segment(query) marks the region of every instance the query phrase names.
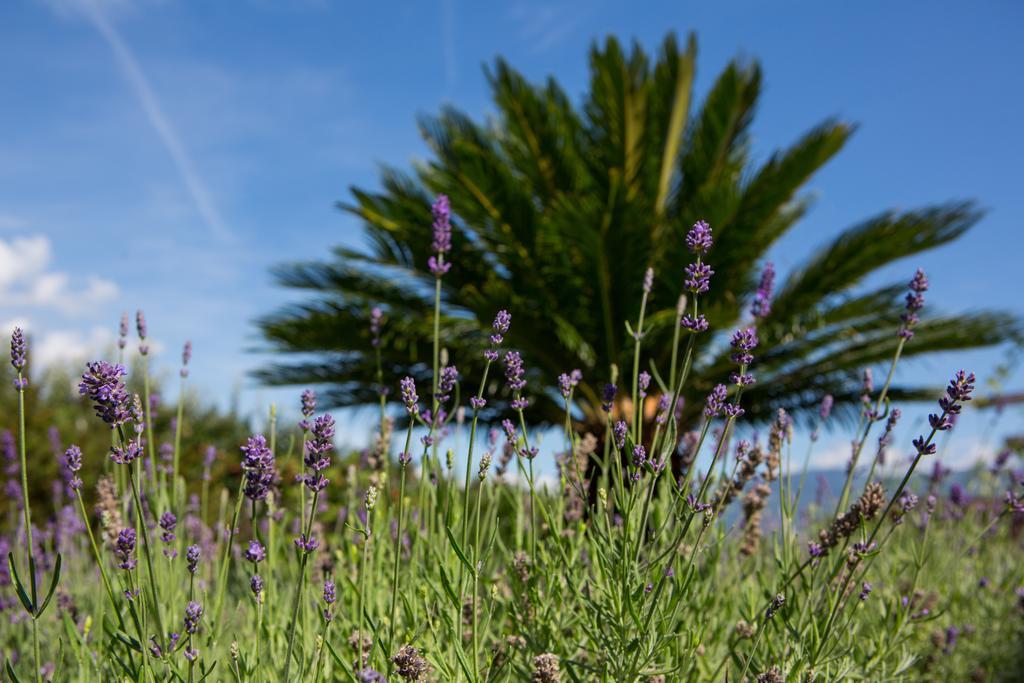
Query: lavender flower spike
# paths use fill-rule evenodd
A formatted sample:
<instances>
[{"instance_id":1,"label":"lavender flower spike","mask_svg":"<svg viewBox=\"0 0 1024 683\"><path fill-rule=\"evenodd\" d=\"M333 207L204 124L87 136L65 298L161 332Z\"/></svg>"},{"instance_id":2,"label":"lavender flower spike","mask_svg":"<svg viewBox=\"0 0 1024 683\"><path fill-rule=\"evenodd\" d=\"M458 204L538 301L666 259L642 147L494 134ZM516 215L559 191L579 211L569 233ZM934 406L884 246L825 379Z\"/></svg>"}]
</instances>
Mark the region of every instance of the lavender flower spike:
<instances>
[{"instance_id":1,"label":"lavender flower spike","mask_svg":"<svg viewBox=\"0 0 1024 683\"><path fill-rule=\"evenodd\" d=\"M64 458L65 467L71 475L68 485L72 491L79 491L82 485L82 481L77 474L81 470L82 464L82 453L80 449L77 445L73 444L65 451Z\"/></svg>"},{"instance_id":2,"label":"lavender flower spike","mask_svg":"<svg viewBox=\"0 0 1024 683\"><path fill-rule=\"evenodd\" d=\"M305 389L301 395L301 411L304 419L299 422L299 428L304 431L308 431L310 427L309 419L315 413L317 402L316 393L310 389Z\"/></svg>"},{"instance_id":3,"label":"lavender flower spike","mask_svg":"<svg viewBox=\"0 0 1024 683\"><path fill-rule=\"evenodd\" d=\"M505 354L504 360L506 367L506 378L509 389L514 392L519 392L526 386L526 382L523 376L525 372L520 354L516 351L510 351Z\"/></svg>"},{"instance_id":4,"label":"lavender flower spike","mask_svg":"<svg viewBox=\"0 0 1024 683\"><path fill-rule=\"evenodd\" d=\"M145 316L143 311L139 309L136 314L136 326L138 335L140 340L139 349L139 353L144 356L148 354L149 347L145 342L148 335L148 328Z\"/></svg>"},{"instance_id":5,"label":"lavender flower spike","mask_svg":"<svg viewBox=\"0 0 1024 683\"><path fill-rule=\"evenodd\" d=\"M898 333L903 339L909 341L914 335L913 329L919 321L918 312L923 308L924 302L923 293L928 290L929 284L927 278L922 270L918 269L908 286L910 290L905 297L906 304L905 311L901 316L902 324Z\"/></svg>"},{"instance_id":6,"label":"lavender flower spike","mask_svg":"<svg viewBox=\"0 0 1024 683\"><path fill-rule=\"evenodd\" d=\"M27 345L22 328L17 327L12 331L11 344L11 363L19 375L14 379L14 386L16 390L22 391L28 386L28 378L23 376L23 371L27 363Z\"/></svg>"},{"instance_id":7,"label":"lavender flower spike","mask_svg":"<svg viewBox=\"0 0 1024 683\"><path fill-rule=\"evenodd\" d=\"M729 344L736 350L731 357L734 362L742 366L746 366L751 364L753 360L752 350L756 348L759 342L755 328L749 328L742 330L737 330L733 335Z\"/></svg>"},{"instance_id":8,"label":"lavender flower spike","mask_svg":"<svg viewBox=\"0 0 1024 683\"><path fill-rule=\"evenodd\" d=\"M119 325L119 332L118 347L123 350L127 344L127 338L129 330L129 315L126 311L122 313Z\"/></svg>"},{"instance_id":9,"label":"lavender flower spike","mask_svg":"<svg viewBox=\"0 0 1024 683\"><path fill-rule=\"evenodd\" d=\"M249 438L245 446L240 447L243 455L242 467L245 472L245 483L243 489L244 495L254 501L265 499L273 482L276 473L273 454L268 447L264 436L258 434Z\"/></svg>"},{"instance_id":10,"label":"lavender flower spike","mask_svg":"<svg viewBox=\"0 0 1024 683\"><path fill-rule=\"evenodd\" d=\"M201 604L195 601L190 601L186 607L184 619L184 629L187 634L195 634L198 630L200 621L203 614L203 608Z\"/></svg>"},{"instance_id":11,"label":"lavender flower spike","mask_svg":"<svg viewBox=\"0 0 1024 683\"><path fill-rule=\"evenodd\" d=\"M131 418L130 398L122 378L127 374L124 366L119 364L111 364L105 361L87 363L87 370L79 384L79 393L92 401L97 415L112 428L122 425Z\"/></svg>"},{"instance_id":12,"label":"lavender flower spike","mask_svg":"<svg viewBox=\"0 0 1024 683\"><path fill-rule=\"evenodd\" d=\"M127 571L134 569L137 563L134 557L133 557L136 545L136 533L135 529L130 527L121 530L118 535L115 545L115 554L120 561L119 567Z\"/></svg>"},{"instance_id":13,"label":"lavender flower spike","mask_svg":"<svg viewBox=\"0 0 1024 683\"><path fill-rule=\"evenodd\" d=\"M415 380L411 377L407 376L400 381L400 391L402 399L407 411L411 415L415 415L419 412L418 397L415 384Z\"/></svg>"},{"instance_id":14,"label":"lavender flower spike","mask_svg":"<svg viewBox=\"0 0 1024 683\"><path fill-rule=\"evenodd\" d=\"M708 223L702 220L698 220L691 228L686 237L686 244L690 251L700 256L704 255L709 251L712 246L712 231Z\"/></svg>"},{"instance_id":15,"label":"lavender flower spike","mask_svg":"<svg viewBox=\"0 0 1024 683\"><path fill-rule=\"evenodd\" d=\"M198 570L198 566L201 554L201 548L197 545L191 545L187 547L186 555L187 569L190 574L195 575Z\"/></svg>"},{"instance_id":16,"label":"lavender flower spike","mask_svg":"<svg viewBox=\"0 0 1024 683\"><path fill-rule=\"evenodd\" d=\"M191 341L186 341L184 344L182 354L182 367L180 371L181 378L186 378L188 375L188 365L192 356L192 345Z\"/></svg>"},{"instance_id":17,"label":"lavender flower spike","mask_svg":"<svg viewBox=\"0 0 1024 683\"><path fill-rule=\"evenodd\" d=\"M451 249L450 203L447 196L442 194L437 199L432 207L433 221L433 234L432 249L436 254L428 259L428 267L435 276L440 277L450 269L451 264L446 262L444 257Z\"/></svg>"},{"instance_id":18,"label":"lavender flower spike","mask_svg":"<svg viewBox=\"0 0 1024 683\"><path fill-rule=\"evenodd\" d=\"M775 271L773 263L767 262L763 269L759 286L752 307L752 313L755 318L765 318L771 313L771 299L773 294L775 277Z\"/></svg>"}]
</instances>

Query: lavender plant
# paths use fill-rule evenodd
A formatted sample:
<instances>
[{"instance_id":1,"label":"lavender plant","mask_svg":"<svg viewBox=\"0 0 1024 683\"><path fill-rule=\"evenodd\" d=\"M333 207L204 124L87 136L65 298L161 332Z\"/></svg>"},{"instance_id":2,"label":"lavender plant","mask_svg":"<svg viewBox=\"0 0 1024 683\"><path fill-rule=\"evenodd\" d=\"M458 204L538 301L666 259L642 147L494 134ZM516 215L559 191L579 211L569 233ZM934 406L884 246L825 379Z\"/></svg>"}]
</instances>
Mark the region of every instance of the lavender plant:
<instances>
[{"instance_id":1,"label":"lavender plant","mask_svg":"<svg viewBox=\"0 0 1024 683\"><path fill-rule=\"evenodd\" d=\"M105 453L72 445L60 450L63 472L55 489L69 501L42 530L33 525L30 479L35 474L22 431L19 451L3 472L17 483L0 543L7 554L0 635L9 680L247 681L654 681L1013 680L1024 641L1023 494L1013 448L967 484L944 494L941 475L919 482L918 470L937 468L938 443L974 397L975 376L955 372L905 466L882 459L898 446L898 419L889 389L905 346L912 343L928 280L919 272L912 280L884 384L865 382L850 468L835 505L801 502L820 431L829 424L833 399L822 397L803 464L793 471L794 420L777 410L763 440L746 420L743 397L758 375L759 340L773 303L774 267L766 265L744 321L729 339L729 381L701 390L692 373L710 327L703 305L713 288L715 253L711 226L699 220L684 240L693 260L681 272L663 275L679 285L672 349L650 353L645 301L660 284L650 269L639 284L641 313L631 324L633 364L627 377L605 368L606 389L599 434L589 430L576 401L587 386L580 370L565 370L548 390L522 360L519 332L506 308L480 333L480 358L448 358L439 306L434 309L432 355L414 376L392 377L378 364L381 419L364 452L338 452L335 420L318 410L312 389L301 393L298 426L277 433L275 409L244 443L190 443L188 404L179 400L174 424L154 428L144 363L136 380L121 363L89 362L78 388L112 436ZM437 283L461 263L451 261L451 205L441 197L433 208L432 270ZM559 397L565 417L557 435L532 429L525 413L540 393ZM25 336L18 329L11 341L21 406L27 389ZM462 406L459 367L480 363L482 381ZM150 477L157 438L172 444L169 471ZM387 344L384 307L373 316L370 347ZM679 418L685 401L702 417L692 432ZM509 409L494 413L490 401L499 393ZM180 457L185 452L207 453L202 462ZM49 574L49 589L41 596L36 583ZM423 406L416 383L431 390ZM871 443L872 463L858 462ZM82 482L101 474L95 491ZM392 423L405 433L392 444ZM559 445L541 448L540 436Z\"/></svg>"}]
</instances>

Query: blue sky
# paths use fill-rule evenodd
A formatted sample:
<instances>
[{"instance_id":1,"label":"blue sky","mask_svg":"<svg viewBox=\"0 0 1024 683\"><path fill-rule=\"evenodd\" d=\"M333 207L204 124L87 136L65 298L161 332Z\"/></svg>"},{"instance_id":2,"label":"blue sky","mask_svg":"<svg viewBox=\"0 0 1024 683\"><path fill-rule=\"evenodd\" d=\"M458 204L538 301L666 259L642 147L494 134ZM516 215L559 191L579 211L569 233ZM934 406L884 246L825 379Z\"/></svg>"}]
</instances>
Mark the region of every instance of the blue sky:
<instances>
[{"instance_id":1,"label":"blue sky","mask_svg":"<svg viewBox=\"0 0 1024 683\"><path fill-rule=\"evenodd\" d=\"M907 276L920 264L932 275L929 304L949 313L983 305L1024 312L1020 296L1024 195L1020 192L1024 104L1018 73L1024 64L1024 5L1014 2L960 3L683 2L487 3L458 2L338 3L309 1L194 2L107 0L15 0L0 4L0 319L29 325L39 364L94 354L112 341L120 311L144 307L164 365L171 372L184 339L195 342L193 381L208 397L225 405L236 390L247 410L275 401L290 405L296 392L259 388L245 374L263 361L252 320L289 300L290 294L274 287L268 269L281 261L319 257L333 244L359 245L358 223L332 208L352 184L374 188L379 163L403 165L426 155L413 118L450 102L478 117L491 111L481 66L500 53L534 80L554 74L572 95L586 87L586 47L609 33L654 47L667 30L697 31L699 42L698 93L736 55L759 58L765 71L764 93L754 128L756 154L762 159L828 115L861 125L850 146L810 184L819 202L806 220L774 250L773 259L783 272L840 229L885 208L905 208L957 198L977 198L990 212L968 238L948 248L885 270L884 279ZM940 382L962 364L985 376L1002 358L1001 353L935 357L906 368L907 376ZM984 441L981 417L964 422L971 450Z\"/></svg>"}]
</instances>

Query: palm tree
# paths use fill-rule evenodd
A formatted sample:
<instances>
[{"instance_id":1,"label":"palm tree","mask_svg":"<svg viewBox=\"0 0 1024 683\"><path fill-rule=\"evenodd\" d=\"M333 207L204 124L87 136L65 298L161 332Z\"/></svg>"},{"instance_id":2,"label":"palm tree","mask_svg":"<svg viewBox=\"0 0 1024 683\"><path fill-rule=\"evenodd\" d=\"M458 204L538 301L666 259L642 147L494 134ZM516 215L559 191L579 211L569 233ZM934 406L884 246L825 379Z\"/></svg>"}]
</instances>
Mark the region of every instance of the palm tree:
<instances>
[{"instance_id":1,"label":"palm tree","mask_svg":"<svg viewBox=\"0 0 1024 683\"><path fill-rule=\"evenodd\" d=\"M766 251L804 216L811 202L800 190L851 138L852 125L826 120L759 166L750 161L749 131L762 84L759 64L734 61L717 77L701 108L691 107L696 45L692 35L683 51L669 34L653 62L637 44L628 54L613 37L590 49L590 88L579 109L553 79L533 85L500 58L487 72L498 114L483 124L450 107L418 124L434 155L411 172L385 167L377 193L352 187L352 200L339 206L365 221L366 250L335 249L332 260L284 265L275 270L281 285L310 292L308 301L282 309L258 322L271 349L296 355L297 360L268 368L258 375L271 384L324 384L327 405L370 405L378 400L376 355L370 344L370 308L380 305L387 315L380 359L389 385L407 374L430 384L434 277L427 268L431 241L430 203L437 194L446 193L454 206L452 268L442 281L444 345L467 387L478 387L487 330L498 308L514 314L510 342L525 358L533 398L528 417L538 424L559 424L564 417L561 397L551 388L558 373L580 367L585 377L576 393L578 418L601 434L600 392L614 365L631 369L633 340L624 322L637 320L645 269L652 266L657 275L647 310L644 362L667 377L684 267L693 259L682 243L687 230L699 218L712 224L716 242L708 258L716 273L701 305L716 335L704 335L685 394L684 424L695 421L706 393L731 371L724 337L746 319ZM767 420L780 406L799 417L811 414L826 393L834 395L837 409L852 409L860 395L859 370L892 357L906 280L869 290L858 285L881 266L953 241L983 215L968 201L875 215L839 234L786 275L759 330L755 385L744 396L747 420ZM904 356L996 345L1018 334L1018 320L1005 313L977 311L952 317L924 316ZM934 397L933 389L896 384L889 393L895 401ZM495 380L485 418L506 411L508 395Z\"/></svg>"}]
</instances>

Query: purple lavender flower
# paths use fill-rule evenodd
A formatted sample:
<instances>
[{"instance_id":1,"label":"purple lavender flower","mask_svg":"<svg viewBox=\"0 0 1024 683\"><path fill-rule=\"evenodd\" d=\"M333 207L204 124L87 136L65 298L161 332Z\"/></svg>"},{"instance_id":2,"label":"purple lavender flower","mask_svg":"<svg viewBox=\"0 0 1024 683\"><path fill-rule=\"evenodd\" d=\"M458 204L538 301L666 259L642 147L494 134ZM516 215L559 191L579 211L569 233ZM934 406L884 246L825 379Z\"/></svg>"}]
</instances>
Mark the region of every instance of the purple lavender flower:
<instances>
[{"instance_id":1,"label":"purple lavender flower","mask_svg":"<svg viewBox=\"0 0 1024 683\"><path fill-rule=\"evenodd\" d=\"M525 372L520 354L516 351L508 351L505 355L504 360L506 368L505 373L508 387L512 392L517 393L527 386L524 377Z\"/></svg>"},{"instance_id":2,"label":"purple lavender flower","mask_svg":"<svg viewBox=\"0 0 1024 683\"><path fill-rule=\"evenodd\" d=\"M87 363L87 370L79 384L79 393L92 401L97 415L112 428L119 427L132 417L129 405L130 399L125 384L122 379L127 373L123 365L109 363L105 361Z\"/></svg>"},{"instance_id":3,"label":"purple lavender flower","mask_svg":"<svg viewBox=\"0 0 1024 683\"><path fill-rule=\"evenodd\" d=\"M722 413L724 409L727 396L727 390L726 386L722 384L717 384L707 398L704 414L707 418L712 418L716 417Z\"/></svg>"},{"instance_id":4,"label":"purple lavender flower","mask_svg":"<svg viewBox=\"0 0 1024 683\"><path fill-rule=\"evenodd\" d=\"M694 317L689 315L682 316L680 320L680 326L694 333L706 332L709 327L708 322L704 315L700 314Z\"/></svg>"},{"instance_id":5,"label":"purple lavender flower","mask_svg":"<svg viewBox=\"0 0 1024 683\"><path fill-rule=\"evenodd\" d=\"M250 580L250 589L254 596L258 598L261 596L264 588L264 582L262 576L258 574L253 574Z\"/></svg>"},{"instance_id":6,"label":"purple lavender flower","mask_svg":"<svg viewBox=\"0 0 1024 683\"><path fill-rule=\"evenodd\" d=\"M872 583L867 582L862 582L862 589L859 595L859 600L862 602L866 601L873 589Z\"/></svg>"},{"instance_id":7,"label":"purple lavender flower","mask_svg":"<svg viewBox=\"0 0 1024 683\"><path fill-rule=\"evenodd\" d=\"M23 330L19 327L15 327L12 333L11 340L11 364L17 371L20 376L27 363L27 346Z\"/></svg>"},{"instance_id":8,"label":"purple lavender flower","mask_svg":"<svg viewBox=\"0 0 1024 683\"><path fill-rule=\"evenodd\" d=\"M64 460L66 469L71 475L69 482L69 486L72 491L79 491L82 485L82 482L77 473L81 470L82 464L82 454L80 448L76 445L72 445L64 452Z\"/></svg>"},{"instance_id":9,"label":"purple lavender flower","mask_svg":"<svg viewBox=\"0 0 1024 683\"><path fill-rule=\"evenodd\" d=\"M203 615L203 608L201 604L195 601L190 601L186 607L184 619L184 631L189 634L194 634L198 632L200 621Z\"/></svg>"},{"instance_id":10,"label":"purple lavender flower","mask_svg":"<svg viewBox=\"0 0 1024 683\"><path fill-rule=\"evenodd\" d=\"M564 399L568 399L572 391L572 385L568 374L562 372L557 379L560 393Z\"/></svg>"},{"instance_id":11,"label":"purple lavender flower","mask_svg":"<svg viewBox=\"0 0 1024 683\"><path fill-rule=\"evenodd\" d=\"M133 557L136 545L136 532L134 528L129 527L121 530L117 537L114 550L115 554L120 560L119 567L127 571L134 569L137 563L134 557Z\"/></svg>"},{"instance_id":12,"label":"purple lavender flower","mask_svg":"<svg viewBox=\"0 0 1024 683\"><path fill-rule=\"evenodd\" d=\"M610 413L614 402L617 391L617 388L614 384L606 383L603 388L602 395L602 409L606 412Z\"/></svg>"},{"instance_id":13,"label":"purple lavender flower","mask_svg":"<svg viewBox=\"0 0 1024 683\"><path fill-rule=\"evenodd\" d=\"M210 481L210 471L216 459L217 454L217 450L215 446L209 445L205 451L203 461L203 474L202 476L204 481Z\"/></svg>"},{"instance_id":14,"label":"purple lavender flower","mask_svg":"<svg viewBox=\"0 0 1024 683\"><path fill-rule=\"evenodd\" d=\"M245 473L244 495L254 501L265 499L273 482L275 472L274 457L267 444L265 437L260 433L249 438L245 446L240 449L243 455L242 466Z\"/></svg>"},{"instance_id":15,"label":"purple lavender flower","mask_svg":"<svg viewBox=\"0 0 1024 683\"><path fill-rule=\"evenodd\" d=\"M901 316L902 323L898 333L900 337L908 341L914 337L913 329L919 321L919 312L924 306L924 292L928 290L929 283L923 271L919 268L908 286L910 290L905 297L906 304L905 311Z\"/></svg>"},{"instance_id":16,"label":"purple lavender flower","mask_svg":"<svg viewBox=\"0 0 1024 683\"><path fill-rule=\"evenodd\" d=\"M312 438L305 442L305 463L313 472L305 477L305 484L311 491L316 492L323 490L329 482L321 473L330 466L330 452L334 449L333 440L335 433L335 423L332 415L326 414L315 419L312 428Z\"/></svg>"},{"instance_id":17,"label":"purple lavender flower","mask_svg":"<svg viewBox=\"0 0 1024 683\"><path fill-rule=\"evenodd\" d=\"M653 268L648 267L645 272L643 282L643 292L649 295L653 288L654 274Z\"/></svg>"},{"instance_id":18,"label":"purple lavender flower","mask_svg":"<svg viewBox=\"0 0 1024 683\"><path fill-rule=\"evenodd\" d=\"M307 538L306 534L302 533L298 537L294 539L294 543L299 550L307 554L314 552L319 546L319 541L311 535Z\"/></svg>"},{"instance_id":19,"label":"purple lavender flower","mask_svg":"<svg viewBox=\"0 0 1024 683\"><path fill-rule=\"evenodd\" d=\"M506 438L506 442L514 446L517 441L516 430L514 425L510 419L504 419L501 424Z\"/></svg>"},{"instance_id":20,"label":"purple lavender flower","mask_svg":"<svg viewBox=\"0 0 1024 683\"><path fill-rule=\"evenodd\" d=\"M189 546L186 551L186 555L187 569L190 574L196 575L201 554L201 550L199 546L194 544Z\"/></svg>"},{"instance_id":21,"label":"purple lavender flower","mask_svg":"<svg viewBox=\"0 0 1024 683\"><path fill-rule=\"evenodd\" d=\"M862 390L863 400L867 401L874 390L873 373L871 367L865 367L862 372Z\"/></svg>"},{"instance_id":22,"label":"purple lavender flower","mask_svg":"<svg viewBox=\"0 0 1024 683\"><path fill-rule=\"evenodd\" d=\"M124 446L112 446L110 450L110 458L112 462L123 465L127 465L133 462L138 458L143 456L144 451L142 445L137 441L128 441Z\"/></svg>"},{"instance_id":23,"label":"purple lavender flower","mask_svg":"<svg viewBox=\"0 0 1024 683\"><path fill-rule=\"evenodd\" d=\"M129 315L127 311L122 313L119 326L119 332L118 347L123 350L127 344L127 339L129 328Z\"/></svg>"},{"instance_id":24,"label":"purple lavender flower","mask_svg":"<svg viewBox=\"0 0 1024 683\"><path fill-rule=\"evenodd\" d=\"M702 220L698 220L691 228L686 237L686 246L694 253L700 255L704 255L712 248L712 231L708 223Z\"/></svg>"},{"instance_id":25,"label":"purple lavender flower","mask_svg":"<svg viewBox=\"0 0 1024 683\"><path fill-rule=\"evenodd\" d=\"M411 377L407 376L400 381L400 391L402 399L407 411L411 415L415 415L419 412L418 401L418 397L415 384L415 380Z\"/></svg>"},{"instance_id":26,"label":"purple lavender flower","mask_svg":"<svg viewBox=\"0 0 1024 683\"><path fill-rule=\"evenodd\" d=\"M834 404L834 397L830 394L826 394L822 400L819 409L819 418L823 421L828 419Z\"/></svg>"},{"instance_id":27,"label":"purple lavender flower","mask_svg":"<svg viewBox=\"0 0 1024 683\"><path fill-rule=\"evenodd\" d=\"M167 511L162 514L159 520L159 525L162 530L161 539L164 543L169 544L173 542L176 538L175 531L177 523L177 518L174 513Z\"/></svg>"},{"instance_id":28,"label":"purple lavender flower","mask_svg":"<svg viewBox=\"0 0 1024 683\"><path fill-rule=\"evenodd\" d=\"M439 403L443 403L447 402L458 380L458 369L454 366L446 366L440 369L438 383L438 394L437 399Z\"/></svg>"},{"instance_id":29,"label":"purple lavender flower","mask_svg":"<svg viewBox=\"0 0 1024 683\"><path fill-rule=\"evenodd\" d=\"M749 328L742 330L737 330L733 335L730 341L730 345L736 350L731 357L734 362L742 366L746 366L751 364L753 360L752 350L756 348L759 342L755 328Z\"/></svg>"},{"instance_id":30,"label":"purple lavender flower","mask_svg":"<svg viewBox=\"0 0 1024 683\"><path fill-rule=\"evenodd\" d=\"M640 398L645 398L647 395L647 391L650 385L651 379L651 375L646 371L641 371L638 376L638 392Z\"/></svg>"},{"instance_id":31,"label":"purple lavender flower","mask_svg":"<svg viewBox=\"0 0 1024 683\"><path fill-rule=\"evenodd\" d=\"M773 294L775 277L775 271L773 263L767 262L764 267L752 307L752 313L754 317L762 319L768 316L771 311L771 299Z\"/></svg>"},{"instance_id":32,"label":"purple lavender flower","mask_svg":"<svg viewBox=\"0 0 1024 683\"><path fill-rule=\"evenodd\" d=\"M628 427L626 423L620 420L614 423L612 429L615 444L617 449L622 450L625 446L626 436L628 431Z\"/></svg>"},{"instance_id":33,"label":"purple lavender flower","mask_svg":"<svg viewBox=\"0 0 1024 683\"><path fill-rule=\"evenodd\" d=\"M710 278L714 275L714 271L706 263L696 262L686 266L684 270L686 277L684 284L688 290L695 294L706 293L710 287Z\"/></svg>"},{"instance_id":34,"label":"purple lavender flower","mask_svg":"<svg viewBox=\"0 0 1024 683\"><path fill-rule=\"evenodd\" d=\"M450 216L451 212L449 199L446 195L440 194L431 208L434 220L433 227L434 232L432 246L433 251L440 253L445 253L451 250L451 239Z\"/></svg>"},{"instance_id":35,"label":"purple lavender flower","mask_svg":"<svg viewBox=\"0 0 1024 683\"><path fill-rule=\"evenodd\" d=\"M315 392L310 389L305 389L301 395L301 411L304 419L299 422L299 428L304 431L308 431L310 427L309 419L315 413L317 402L317 398Z\"/></svg>"},{"instance_id":36,"label":"purple lavender flower","mask_svg":"<svg viewBox=\"0 0 1024 683\"><path fill-rule=\"evenodd\" d=\"M136 314L136 326L138 335L140 340L139 349L139 353L144 356L148 354L149 346L145 342L148 335L148 328L143 310L139 309Z\"/></svg>"},{"instance_id":37,"label":"purple lavender flower","mask_svg":"<svg viewBox=\"0 0 1024 683\"><path fill-rule=\"evenodd\" d=\"M182 367L180 370L180 376L184 378L188 377L188 365L191 359L192 353L192 345L191 341L186 341L183 347L182 356Z\"/></svg>"},{"instance_id":38,"label":"purple lavender flower","mask_svg":"<svg viewBox=\"0 0 1024 683\"><path fill-rule=\"evenodd\" d=\"M431 256L428 262L429 269L435 276L440 277L450 269L451 264L445 262L444 255L450 251L451 245L450 204L447 196L442 194L437 199L432 207L433 221L433 234L432 249L437 256Z\"/></svg>"},{"instance_id":39,"label":"purple lavender flower","mask_svg":"<svg viewBox=\"0 0 1024 683\"><path fill-rule=\"evenodd\" d=\"M647 456L645 448L642 445L638 444L633 448L632 455L632 463L634 467L639 468L643 467L647 461Z\"/></svg>"},{"instance_id":40,"label":"purple lavender flower","mask_svg":"<svg viewBox=\"0 0 1024 683\"><path fill-rule=\"evenodd\" d=\"M336 587L334 581L330 579L324 581L323 595L323 599L327 606L324 608L323 613L324 619L328 622L332 621L333 617L332 605L337 601Z\"/></svg>"},{"instance_id":41,"label":"purple lavender flower","mask_svg":"<svg viewBox=\"0 0 1024 683\"><path fill-rule=\"evenodd\" d=\"M380 307L376 306L371 309L370 316L371 347L377 348L380 346L381 340L380 336L382 327L383 315L382 309Z\"/></svg>"},{"instance_id":42,"label":"purple lavender flower","mask_svg":"<svg viewBox=\"0 0 1024 683\"><path fill-rule=\"evenodd\" d=\"M244 554L246 561L256 564L266 559L266 552L264 547L256 540L250 540L247 548Z\"/></svg>"},{"instance_id":43,"label":"purple lavender flower","mask_svg":"<svg viewBox=\"0 0 1024 683\"><path fill-rule=\"evenodd\" d=\"M510 328L511 322L511 316L507 310L502 309L498 311L492 324L492 332L489 338L491 345L496 347L503 343L504 337ZM487 356L489 360L495 361L497 357L496 352L494 352L494 357Z\"/></svg>"}]
</instances>

